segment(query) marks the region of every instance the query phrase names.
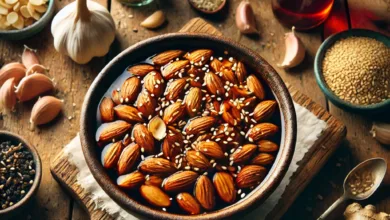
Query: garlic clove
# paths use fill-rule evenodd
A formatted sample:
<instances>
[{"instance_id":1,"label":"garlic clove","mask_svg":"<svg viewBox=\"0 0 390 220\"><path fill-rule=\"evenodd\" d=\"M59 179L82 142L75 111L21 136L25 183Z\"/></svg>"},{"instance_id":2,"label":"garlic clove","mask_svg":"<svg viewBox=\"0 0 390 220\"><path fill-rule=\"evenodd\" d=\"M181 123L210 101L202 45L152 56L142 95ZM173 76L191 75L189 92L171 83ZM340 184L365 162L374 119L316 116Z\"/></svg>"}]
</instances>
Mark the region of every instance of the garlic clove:
<instances>
[{"instance_id":1,"label":"garlic clove","mask_svg":"<svg viewBox=\"0 0 390 220\"><path fill-rule=\"evenodd\" d=\"M18 99L22 102L30 100L40 95L41 94L54 89L54 85L51 79L46 76L46 75L39 73L34 73L36 74L29 75L23 78L20 82L16 89L15 93L16 93Z\"/></svg>"},{"instance_id":2,"label":"garlic clove","mask_svg":"<svg viewBox=\"0 0 390 220\"><path fill-rule=\"evenodd\" d=\"M166 20L164 12L160 10L158 10L148 17L143 21L142 21L140 25L143 27L147 28L152 29L156 28L162 25L165 21Z\"/></svg>"},{"instance_id":3,"label":"garlic clove","mask_svg":"<svg viewBox=\"0 0 390 220\"><path fill-rule=\"evenodd\" d=\"M10 78L14 78L15 80L15 84L19 83L19 82L25 75L26 69L23 64L17 62L13 62L5 65L0 69L0 86L3 85L4 82Z\"/></svg>"},{"instance_id":4,"label":"garlic clove","mask_svg":"<svg viewBox=\"0 0 390 220\"><path fill-rule=\"evenodd\" d=\"M162 140L166 135L166 126L164 122L159 116L155 116L150 120L148 125L148 129L152 134L154 138L158 140Z\"/></svg>"},{"instance_id":5,"label":"garlic clove","mask_svg":"<svg viewBox=\"0 0 390 220\"><path fill-rule=\"evenodd\" d=\"M254 34L258 33L258 30L256 29L256 25L254 13L252 8L249 2L247 1L242 1L239 5L236 10L236 25L240 32L244 34Z\"/></svg>"},{"instance_id":6,"label":"garlic clove","mask_svg":"<svg viewBox=\"0 0 390 220\"><path fill-rule=\"evenodd\" d=\"M52 96L45 96L41 98L34 104L34 105L31 112L30 123L34 125L40 125L45 124L51 121L59 114L61 110L63 105L63 101L56 98Z\"/></svg>"},{"instance_id":7,"label":"garlic clove","mask_svg":"<svg viewBox=\"0 0 390 220\"><path fill-rule=\"evenodd\" d=\"M292 27L292 32L286 33L285 36L285 55L283 60L281 64L278 64L279 67L287 68L291 68L296 66L302 62L305 56L305 49L301 41L295 34L295 27Z\"/></svg>"},{"instance_id":8,"label":"garlic clove","mask_svg":"<svg viewBox=\"0 0 390 220\"><path fill-rule=\"evenodd\" d=\"M28 69L32 66L36 64L39 64L39 60L37 54L36 55L36 50L32 49L25 45L24 46L24 50L22 56L22 62L24 66Z\"/></svg>"},{"instance_id":9,"label":"garlic clove","mask_svg":"<svg viewBox=\"0 0 390 220\"><path fill-rule=\"evenodd\" d=\"M26 74L27 76L32 74L35 73L45 73L48 69L44 66L40 64L35 64L33 65L29 68L27 69Z\"/></svg>"},{"instance_id":10,"label":"garlic clove","mask_svg":"<svg viewBox=\"0 0 390 220\"><path fill-rule=\"evenodd\" d=\"M1 108L7 111L13 111L17 101L17 100L15 92L15 79L13 78L9 78L11 79L6 80L0 89L0 104Z\"/></svg>"},{"instance_id":11,"label":"garlic clove","mask_svg":"<svg viewBox=\"0 0 390 220\"><path fill-rule=\"evenodd\" d=\"M385 123L381 122L374 122L372 127L371 132L372 135L376 140L382 144L386 145L390 145L390 124Z\"/></svg>"}]
</instances>

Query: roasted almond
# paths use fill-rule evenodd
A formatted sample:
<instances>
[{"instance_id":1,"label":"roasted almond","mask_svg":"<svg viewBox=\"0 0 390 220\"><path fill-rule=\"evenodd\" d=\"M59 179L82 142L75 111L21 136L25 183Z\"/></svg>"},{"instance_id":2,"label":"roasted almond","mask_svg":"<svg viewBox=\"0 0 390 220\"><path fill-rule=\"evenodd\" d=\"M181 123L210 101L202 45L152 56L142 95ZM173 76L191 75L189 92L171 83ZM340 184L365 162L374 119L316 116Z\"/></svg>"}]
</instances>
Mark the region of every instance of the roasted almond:
<instances>
[{"instance_id":1,"label":"roasted almond","mask_svg":"<svg viewBox=\"0 0 390 220\"><path fill-rule=\"evenodd\" d=\"M159 158L149 157L151 158L147 158L140 164L139 169L144 172L146 173L159 175L166 176L164 175L169 175L175 172L176 170L175 166L168 160L163 158Z\"/></svg>"},{"instance_id":2,"label":"roasted almond","mask_svg":"<svg viewBox=\"0 0 390 220\"><path fill-rule=\"evenodd\" d=\"M99 108L102 122L110 122L114 120L114 103L111 98L107 97L104 97L101 102Z\"/></svg>"},{"instance_id":3,"label":"roasted almond","mask_svg":"<svg viewBox=\"0 0 390 220\"><path fill-rule=\"evenodd\" d=\"M117 105L121 104L120 99L121 99L120 92L118 90L114 89L112 92L112 93L111 97L113 102Z\"/></svg>"},{"instance_id":4,"label":"roasted almond","mask_svg":"<svg viewBox=\"0 0 390 220\"><path fill-rule=\"evenodd\" d=\"M150 72L154 70L155 70L154 66L149 64L139 64L131 67L129 67L127 71L132 74L138 76L144 76Z\"/></svg>"},{"instance_id":5,"label":"roasted almond","mask_svg":"<svg viewBox=\"0 0 390 220\"><path fill-rule=\"evenodd\" d=\"M155 186L151 185L142 185L140 188L140 193L143 198L149 203L154 206L161 207L168 207L172 204L171 203L170 197L159 188Z\"/></svg>"},{"instance_id":6,"label":"roasted almond","mask_svg":"<svg viewBox=\"0 0 390 220\"><path fill-rule=\"evenodd\" d=\"M258 122L260 122L269 119L273 114L274 113L277 106L277 102L273 100L266 100L261 102L255 107L255 108L253 112L253 118Z\"/></svg>"},{"instance_id":7,"label":"roasted almond","mask_svg":"<svg viewBox=\"0 0 390 220\"><path fill-rule=\"evenodd\" d=\"M206 84L206 86L209 92L214 95L224 95L225 93L224 85L223 84L221 79L215 74L211 72L209 72L205 74L204 80Z\"/></svg>"},{"instance_id":8,"label":"roasted almond","mask_svg":"<svg viewBox=\"0 0 390 220\"><path fill-rule=\"evenodd\" d=\"M238 174L236 179L236 183L238 188L248 188L253 187L259 185L264 178L265 178L267 171L264 167L256 165L248 165L244 167L243 167L239 173Z\"/></svg>"},{"instance_id":9,"label":"roasted almond","mask_svg":"<svg viewBox=\"0 0 390 220\"><path fill-rule=\"evenodd\" d=\"M163 189L167 192L180 192L186 190L187 190L191 187L198 177L199 176L196 172L190 171L180 171L173 174L165 179L162 185Z\"/></svg>"},{"instance_id":10,"label":"roasted almond","mask_svg":"<svg viewBox=\"0 0 390 220\"><path fill-rule=\"evenodd\" d=\"M164 157L172 161L174 161L176 156L180 154L181 154L182 150L183 145L184 147L183 141L183 137L181 133L177 131L176 130L176 129L172 127L168 127L168 133L162 144L162 150Z\"/></svg>"},{"instance_id":11,"label":"roasted almond","mask_svg":"<svg viewBox=\"0 0 390 220\"><path fill-rule=\"evenodd\" d=\"M122 188L127 189L133 189L138 187L144 183L145 181L145 177L141 172L137 171L135 171L135 172L120 176L117 179L117 185Z\"/></svg>"},{"instance_id":12,"label":"roasted almond","mask_svg":"<svg viewBox=\"0 0 390 220\"><path fill-rule=\"evenodd\" d=\"M181 56L184 52L185 51L179 50L169 50L161 53L152 58L153 63L157 65L164 65L177 58Z\"/></svg>"},{"instance_id":13,"label":"roasted almond","mask_svg":"<svg viewBox=\"0 0 390 220\"><path fill-rule=\"evenodd\" d=\"M266 153L259 153L258 155L254 157L251 161L251 164L264 166L272 164L274 162L275 158L273 155Z\"/></svg>"},{"instance_id":14,"label":"roasted almond","mask_svg":"<svg viewBox=\"0 0 390 220\"><path fill-rule=\"evenodd\" d=\"M241 135L239 133L235 128L235 127L229 124L225 123L217 127L213 140L219 144L223 151L227 151L228 150L232 147L237 147L239 144L241 139Z\"/></svg>"},{"instance_id":15,"label":"roasted almond","mask_svg":"<svg viewBox=\"0 0 390 220\"><path fill-rule=\"evenodd\" d=\"M138 111L141 112L144 117L147 118L152 117L155 112L156 105L156 101L155 99L151 97L149 93L145 91L142 91L139 95L137 100L136 103Z\"/></svg>"},{"instance_id":16,"label":"roasted almond","mask_svg":"<svg viewBox=\"0 0 390 220\"><path fill-rule=\"evenodd\" d=\"M110 168L114 168L116 166L122 151L123 147L121 141L117 141L119 142L112 143L106 146L103 150L102 157L103 155L102 162L104 167L108 169Z\"/></svg>"},{"instance_id":17,"label":"roasted almond","mask_svg":"<svg viewBox=\"0 0 390 220\"><path fill-rule=\"evenodd\" d=\"M125 105L118 105L114 107L114 109L115 115L120 119L131 123L138 122L143 122L142 113L141 113L135 108L131 106Z\"/></svg>"},{"instance_id":18,"label":"roasted almond","mask_svg":"<svg viewBox=\"0 0 390 220\"><path fill-rule=\"evenodd\" d=\"M243 163L249 160L254 153L256 152L257 148L257 146L253 144L247 144L243 146L241 147L243 148L237 148L231 156L229 161L233 161L235 163Z\"/></svg>"},{"instance_id":19,"label":"roasted almond","mask_svg":"<svg viewBox=\"0 0 390 220\"><path fill-rule=\"evenodd\" d=\"M128 122L118 120L118 121L113 122L100 126L97 133L99 134L98 137L98 142L101 143L112 142L110 141L116 140L125 135L125 133L129 131L131 127L131 124L127 123Z\"/></svg>"},{"instance_id":20,"label":"roasted almond","mask_svg":"<svg viewBox=\"0 0 390 220\"><path fill-rule=\"evenodd\" d=\"M182 104L182 102L178 101L168 106L164 111L163 121L167 124L172 124L174 123L184 116L185 112L185 105Z\"/></svg>"},{"instance_id":21,"label":"roasted almond","mask_svg":"<svg viewBox=\"0 0 390 220\"><path fill-rule=\"evenodd\" d=\"M246 136L250 142L253 142L262 139L272 136L279 131L279 127L271 123L260 123L249 129L246 135Z\"/></svg>"},{"instance_id":22,"label":"roasted almond","mask_svg":"<svg viewBox=\"0 0 390 220\"><path fill-rule=\"evenodd\" d=\"M213 59L210 63L210 65L213 71L216 72L220 72L220 71L222 67L222 63L217 59Z\"/></svg>"},{"instance_id":23,"label":"roasted almond","mask_svg":"<svg viewBox=\"0 0 390 220\"><path fill-rule=\"evenodd\" d=\"M179 98L179 96L183 93L184 89L187 84L187 82L185 78L182 78L174 80L168 84L166 90L164 94L167 100L172 100L174 101Z\"/></svg>"},{"instance_id":24,"label":"roasted almond","mask_svg":"<svg viewBox=\"0 0 390 220\"><path fill-rule=\"evenodd\" d=\"M207 170L211 165L209 161L201 152L193 150L188 150L186 153L186 159L188 163L189 164L190 164L195 171L199 171L202 172Z\"/></svg>"},{"instance_id":25,"label":"roasted almond","mask_svg":"<svg viewBox=\"0 0 390 220\"><path fill-rule=\"evenodd\" d=\"M189 66L189 61L187 60L179 60L168 64L163 68L162 73L163 77L168 80L172 78L180 73L184 73Z\"/></svg>"},{"instance_id":26,"label":"roasted almond","mask_svg":"<svg viewBox=\"0 0 390 220\"><path fill-rule=\"evenodd\" d=\"M209 129L213 126L216 121L216 120L214 117L210 116L202 116L204 117L200 117L190 120L187 124L185 130L186 134L189 135L195 134L199 134Z\"/></svg>"},{"instance_id":27,"label":"roasted almond","mask_svg":"<svg viewBox=\"0 0 390 220\"><path fill-rule=\"evenodd\" d=\"M214 175L213 179L213 183L219 197L225 202L230 204L234 202L236 199L236 189L235 189L233 177L229 173L225 172L216 172Z\"/></svg>"},{"instance_id":28,"label":"roasted almond","mask_svg":"<svg viewBox=\"0 0 390 220\"><path fill-rule=\"evenodd\" d=\"M267 140L260 140L258 143L258 151L261 152L268 153L277 151L279 148L277 144L271 141Z\"/></svg>"},{"instance_id":29,"label":"roasted almond","mask_svg":"<svg viewBox=\"0 0 390 220\"><path fill-rule=\"evenodd\" d=\"M203 175L201 175L198 179L195 184L194 190L194 194L196 198L199 202L202 207L207 210L212 210L215 206L215 192L214 187L211 181L207 176Z\"/></svg>"},{"instance_id":30,"label":"roasted almond","mask_svg":"<svg viewBox=\"0 0 390 220\"><path fill-rule=\"evenodd\" d=\"M131 103L135 101L141 89L141 81L139 78L135 77L131 77L124 81L124 82L121 87L121 92L120 90L121 97L120 101L122 102L120 103Z\"/></svg>"},{"instance_id":31,"label":"roasted almond","mask_svg":"<svg viewBox=\"0 0 390 220\"><path fill-rule=\"evenodd\" d=\"M247 79L247 86L249 90L253 93L254 93L255 96L261 100L263 100L265 96L265 92L263 87L261 83L257 77L253 75L250 75Z\"/></svg>"},{"instance_id":32,"label":"roasted almond","mask_svg":"<svg viewBox=\"0 0 390 220\"><path fill-rule=\"evenodd\" d=\"M163 183L163 179L161 177L153 175L148 175L144 178L146 179L145 184L146 185L152 185L157 187L161 187L162 183Z\"/></svg>"},{"instance_id":33,"label":"roasted almond","mask_svg":"<svg viewBox=\"0 0 390 220\"><path fill-rule=\"evenodd\" d=\"M239 87L235 85L236 86L231 87L231 90L233 94L237 97L242 97L246 98L252 96L253 96L252 92L248 90L245 88Z\"/></svg>"},{"instance_id":34,"label":"roasted almond","mask_svg":"<svg viewBox=\"0 0 390 220\"><path fill-rule=\"evenodd\" d=\"M213 51L208 49L199 49L185 54L184 57L185 58L191 61L191 63L193 63L197 65L201 65L201 63L206 63L210 58L213 53Z\"/></svg>"},{"instance_id":35,"label":"roasted almond","mask_svg":"<svg viewBox=\"0 0 390 220\"><path fill-rule=\"evenodd\" d=\"M257 102L257 98L254 96L247 98L243 101L243 105L246 109L247 108L254 106Z\"/></svg>"},{"instance_id":36,"label":"roasted almond","mask_svg":"<svg viewBox=\"0 0 390 220\"><path fill-rule=\"evenodd\" d=\"M151 154L153 154L155 150L154 147L154 139L152 134L145 125L141 124L136 124L133 129L132 134L135 140L135 141L139 146L142 153Z\"/></svg>"},{"instance_id":37,"label":"roasted almond","mask_svg":"<svg viewBox=\"0 0 390 220\"><path fill-rule=\"evenodd\" d=\"M236 118L229 112L225 110L222 113L222 117L224 120L226 122L233 126L237 126L238 122L238 120L236 120L241 118Z\"/></svg>"},{"instance_id":38,"label":"roasted almond","mask_svg":"<svg viewBox=\"0 0 390 220\"><path fill-rule=\"evenodd\" d=\"M241 84L244 83L247 77L247 71L244 64L242 62L238 62L236 68L235 74L239 83Z\"/></svg>"},{"instance_id":39,"label":"roasted almond","mask_svg":"<svg viewBox=\"0 0 390 220\"><path fill-rule=\"evenodd\" d=\"M129 172L134 168L135 162L139 160L140 156L140 148L138 144L135 144L133 143L124 148L123 151L122 151L117 164L117 170L119 175L121 175L125 174Z\"/></svg>"},{"instance_id":40,"label":"roasted almond","mask_svg":"<svg viewBox=\"0 0 390 220\"><path fill-rule=\"evenodd\" d=\"M221 76L223 80L230 82L234 84L238 83L237 82L236 76L235 75L231 69L226 68L222 68L221 72Z\"/></svg>"},{"instance_id":41,"label":"roasted almond","mask_svg":"<svg viewBox=\"0 0 390 220\"><path fill-rule=\"evenodd\" d=\"M198 150L204 154L212 159L217 159L217 160L225 158L225 157L224 153L222 149L216 142L212 141L200 141L196 146L197 150Z\"/></svg>"},{"instance_id":42,"label":"roasted almond","mask_svg":"<svg viewBox=\"0 0 390 220\"><path fill-rule=\"evenodd\" d=\"M143 80L144 82L144 88L150 93L152 97L159 97L163 92L165 87L165 83L163 78L161 74L160 73L156 71L152 71L145 76Z\"/></svg>"},{"instance_id":43,"label":"roasted almond","mask_svg":"<svg viewBox=\"0 0 390 220\"><path fill-rule=\"evenodd\" d=\"M191 215L200 214L201 211L201 207L197 200L190 194L185 192L181 193L180 193L176 196L176 200L179 206L186 212Z\"/></svg>"},{"instance_id":44,"label":"roasted almond","mask_svg":"<svg viewBox=\"0 0 390 220\"><path fill-rule=\"evenodd\" d=\"M192 117L196 116L200 109L202 104L202 92L200 88L192 87L194 88L191 88L185 98L185 102L187 113Z\"/></svg>"}]
</instances>

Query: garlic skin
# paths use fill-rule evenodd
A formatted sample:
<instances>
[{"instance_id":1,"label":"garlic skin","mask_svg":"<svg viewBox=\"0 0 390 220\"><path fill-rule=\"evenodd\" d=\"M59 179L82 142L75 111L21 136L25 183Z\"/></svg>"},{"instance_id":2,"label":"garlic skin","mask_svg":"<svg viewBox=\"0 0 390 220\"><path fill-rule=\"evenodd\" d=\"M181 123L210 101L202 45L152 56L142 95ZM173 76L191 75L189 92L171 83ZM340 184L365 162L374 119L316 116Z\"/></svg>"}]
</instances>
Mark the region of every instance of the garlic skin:
<instances>
[{"instance_id":1,"label":"garlic skin","mask_svg":"<svg viewBox=\"0 0 390 220\"><path fill-rule=\"evenodd\" d=\"M236 18L235 16L236 21L236 25L240 32L244 34L257 34L258 30L256 29L256 25L254 13L252 8L249 2L247 1L242 1L239 5L236 10Z\"/></svg>"},{"instance_id":2,"label":"garlic skin","mask_svg":"<svg viewBox=\"0 0 390 220\"><path fill-rule=\"evenodd\" d=\"M33 126L45 124L51 121L59 114L61 110L63 105L63 101L56 98L52 96L45 96L41 98L34 104L34 105L31 112L30 122Z\"/></svg>"},{"instance_id":3,"label":"garlic skin","mask_svg":"<svg viewBox=\"0 0 390 220\"><path fill-rule=\"evenodd\" d=\"M386 145L390 145L390 124L388 124L380 122L374 122L372 127L371 132L372 136L379 142L382 144Z\"/></svg>"},{"instance_id":4,"label":"garlic skin","mask_svg":"<svg viewBox=\"0 0 390 220\"><path fill-rule=\"evenodd\" d=\"M17 98L22 102L30 100L38 96L43 93L47 92L54 89L54 84L52 80L45 75L40 73L37 73L30 75L23 78L20 82L15 91Z\"/></svg>"},{"instance_id":5,"label":"garlic skin","mask_svg":"<svg viewBox=\"0 0 390 220\"><path fill-rule=\"evenodd\" d=\"M164 14L163 11L159 10L157 11L156 11L151 15L148 17L143 21L142 21L140 25L143 27L151 29L157 28L161 26L165 21L166 19Z\"/></svg>"},{"instance_id":6,"label":"garlic skin","mask_svg":"<svg viewBox=\"0 0 390 220\"><path fill-rule=\"evenodd\" d=\"M54 18L51 27L51 32L54 38L54 46L57 51L68 56L77 63L82 64L88 63L93 57L101 57L108 53L109 48L115 37L115 23L109 11L101 5L93 1L81 0L77 0L64 7Z\"/></svg>"},{"instance_id":7,"label":"garlic skin","mask_svg":"<svg viewBox=\"0 0 390 220\"><path fill-rule=\"evenodd\" d=\"M17 98L15 92L15 79L13 78L9 78L11 79L6 80L4 84L1 86L0 91L0 107L6 111L6 112L14 110L15 104L16 106Z\"/></svg>"},{"instance_id":8,"label":"garlic skin","mask_svg":"<svg viewBox=\"0 0 390 220\"><path fill-rule=\"evenodd\" d=\"M295 27L292 27L292 32L286 33L285 36L285 55L283 60L281 64L278 64L279 67L286 68L291 68L296 66L302 62L305 56L305 49L301 41L295 34Z\"/></svg>"},{"instance_id":9,"label":"garlic skin","mask_svg":"<svg viewBox=\"0 0 390 220\"><path fill-rule=\"evenodd\" d=\"M0 70L0 86L2 86L6 80L7 80L11 78L15 78L15 83L17 84L25 75L26 69L23 64L16 62L12 62L14 63L9 63L3 66Z\"/></svg>"}]
</instances>

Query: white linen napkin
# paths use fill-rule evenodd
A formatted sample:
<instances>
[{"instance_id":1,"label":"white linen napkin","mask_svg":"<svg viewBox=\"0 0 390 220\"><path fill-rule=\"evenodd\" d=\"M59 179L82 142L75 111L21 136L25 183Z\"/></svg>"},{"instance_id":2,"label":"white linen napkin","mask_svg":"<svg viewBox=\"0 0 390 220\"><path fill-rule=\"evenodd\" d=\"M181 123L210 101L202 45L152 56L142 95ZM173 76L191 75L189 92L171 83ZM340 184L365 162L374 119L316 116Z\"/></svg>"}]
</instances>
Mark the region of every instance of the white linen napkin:
<instances>
[{"instance_id":1,"label":"white linen napkin","mask_svg":"<svg viewBox=\"0 0 390 220\"><path fill-rule=\"evenodd\" d=\"M297 118L298 130L296 146L293 158L290 166L285 176L277 188L264 203L252 212L245 216L244 219L265 219L268 213L273 209L280 199L286 188L290 182L291 177L298 167L298 162L302 160L305 155L313 145L322 131L326 129L326 122L318 118L305 108L294 102ZM109 197L95 180L86 163L82 151L79 136L77 135L64 149L64 153L68 158L69 162L75 165L79 171L77 178L77 183L84 188L96 205L96 209L104 210L118 220L127 219L139 219L124 210Z\"/></svg>"}]
</instances>

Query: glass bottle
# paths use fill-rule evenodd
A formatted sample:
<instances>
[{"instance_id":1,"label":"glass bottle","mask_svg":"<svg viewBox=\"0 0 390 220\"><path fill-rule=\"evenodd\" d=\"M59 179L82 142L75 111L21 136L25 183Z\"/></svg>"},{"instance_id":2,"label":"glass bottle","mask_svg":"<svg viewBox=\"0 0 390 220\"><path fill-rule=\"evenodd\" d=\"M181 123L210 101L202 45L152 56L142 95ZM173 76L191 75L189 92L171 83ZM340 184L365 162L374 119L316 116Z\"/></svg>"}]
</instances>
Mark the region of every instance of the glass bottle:
<instances>
[{"instance_id":1,"label":"glass bottle","mask_svg":"<svg viewBox=\"0 0 390 220\"><path fill-rule=\"evenodd\" d=\"M155 0L120 0L118 1L125 5L135 7L139 6L143 6L149 4Z\"/></svg>"}]
</instances>

